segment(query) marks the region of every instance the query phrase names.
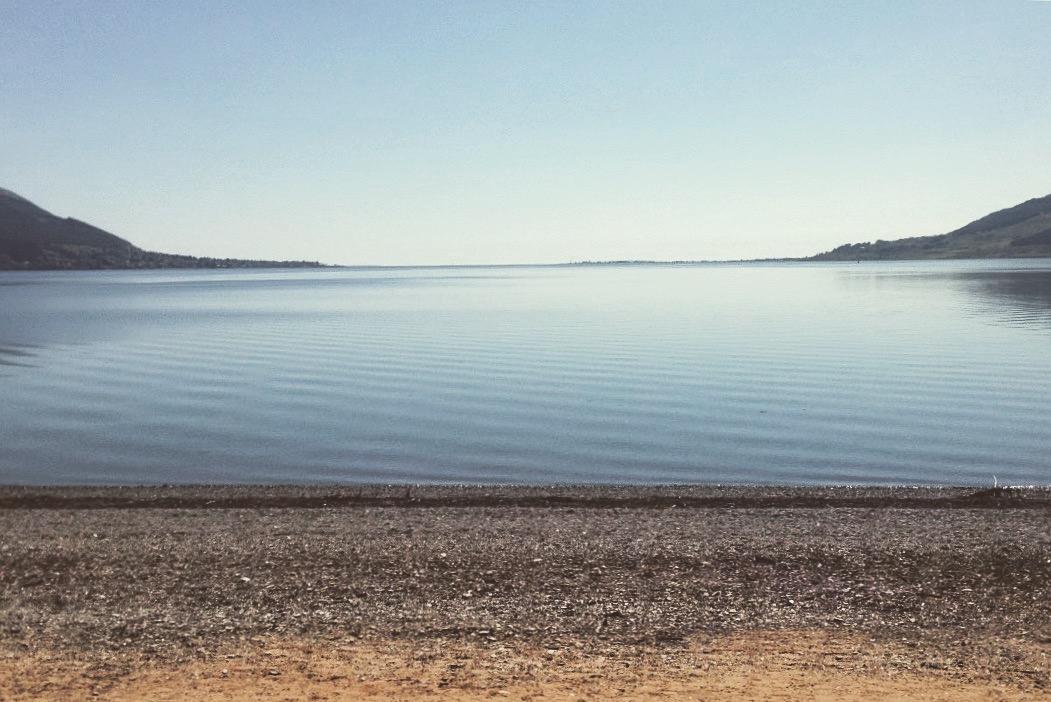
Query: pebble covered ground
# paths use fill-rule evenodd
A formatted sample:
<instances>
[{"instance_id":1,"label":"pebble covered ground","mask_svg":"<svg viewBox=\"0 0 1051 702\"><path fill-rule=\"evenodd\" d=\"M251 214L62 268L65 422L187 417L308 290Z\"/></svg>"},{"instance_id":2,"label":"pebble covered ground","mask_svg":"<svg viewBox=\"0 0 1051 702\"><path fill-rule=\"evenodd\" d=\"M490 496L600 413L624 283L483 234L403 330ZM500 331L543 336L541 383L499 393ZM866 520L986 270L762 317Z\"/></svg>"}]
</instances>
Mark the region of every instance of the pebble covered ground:
<instances>
[{"instance_id":1,"label":"pebble covered ground","mask_svg":"<svg viewBox=\"0 0 1051 702\"><path fill-rule=\"evenodd\" d=\"M553 657L566 649L618 657L637 652L680 652L706 638L767 631L839 632L865 641L893 643L894 654L879 663L891 670L931 669L968 679L984 677L1039 692L1051 687L1051 492L1045 489L975 490L708 488L0 488L0 652L25 660L44 655L80 656L117 671L130 660L169 664L205 659L221 649L280 640L355 645L371 641L534 650Z\"/></svg>"}]
</instances>

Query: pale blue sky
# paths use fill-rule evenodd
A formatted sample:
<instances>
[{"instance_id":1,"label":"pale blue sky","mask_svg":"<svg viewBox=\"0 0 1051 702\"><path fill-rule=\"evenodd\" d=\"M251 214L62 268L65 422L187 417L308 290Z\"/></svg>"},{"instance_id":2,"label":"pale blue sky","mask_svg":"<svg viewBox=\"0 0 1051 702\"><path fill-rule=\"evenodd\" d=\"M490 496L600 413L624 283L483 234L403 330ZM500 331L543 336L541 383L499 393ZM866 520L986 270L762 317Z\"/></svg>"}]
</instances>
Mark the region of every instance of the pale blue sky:
<instances>
[{"instance_id":1,"label":"pale blue sky","mask_svg":"<svg viewBox=\"0 0 1051 702\"><path fill-rule=\"evenodd\" d=\"M202 255L311 259L356 264L547 262L587 259L713 259L810 254L847 241L940 233L998 208L1051 192L1051 3L1003 2L654 3L486 2L253 2L221 7L215 2L0 2L0 183L56 213L88 220L150 249Z\"/></svg>"}]
</instances>

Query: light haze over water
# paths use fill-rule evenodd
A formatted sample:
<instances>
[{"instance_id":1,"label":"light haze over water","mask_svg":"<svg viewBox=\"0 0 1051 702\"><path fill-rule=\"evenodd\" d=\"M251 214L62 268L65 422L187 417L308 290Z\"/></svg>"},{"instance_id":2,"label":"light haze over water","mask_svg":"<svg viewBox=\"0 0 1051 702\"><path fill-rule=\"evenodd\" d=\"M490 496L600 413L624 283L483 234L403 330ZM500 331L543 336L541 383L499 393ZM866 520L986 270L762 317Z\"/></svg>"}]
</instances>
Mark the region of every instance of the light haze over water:
<instances>
[{"instance_id":1,"label":"light haze over water","mask_svg":"<svg viewBox=\"0 0 1051 702\"><path fill-rule=\"evenodd\" d=\"M1051 260L886 263L747 264L198 271L46 272L0 273L0 483L57 484L381 482L566 483L993 484L1049 484L1051 474Z\"/></svg>"}]
</instances>

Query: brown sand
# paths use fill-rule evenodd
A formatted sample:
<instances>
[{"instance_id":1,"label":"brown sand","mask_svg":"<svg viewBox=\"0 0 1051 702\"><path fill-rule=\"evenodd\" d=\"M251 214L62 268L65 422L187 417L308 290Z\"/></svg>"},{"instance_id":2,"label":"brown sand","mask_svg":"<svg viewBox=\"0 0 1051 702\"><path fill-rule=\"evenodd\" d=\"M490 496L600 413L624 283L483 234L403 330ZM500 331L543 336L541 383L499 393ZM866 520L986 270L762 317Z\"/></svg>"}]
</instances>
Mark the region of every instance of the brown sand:
<instances>
[{"instance_id":1,"label":"brown sand","mask_svg":"<svg viewBox=\"0 0 1051 702\"><path fill-rule=\"evenodd\" d=\"M462 643L260 641L178 665L149 662L130 656L117 668L59 655L38 654L0 662L0 698L14 700L96 699L129 702L141 700L493 700L670 699L739 700L1051 700L1051 691L1002 682L959 669L948 671L930 662L913 669L914 650L892 644L877 644L862 637L824 631L746 632L692 642L682 650L643 649L596 654L576 650Z\"/></svg>"}]
</instances>

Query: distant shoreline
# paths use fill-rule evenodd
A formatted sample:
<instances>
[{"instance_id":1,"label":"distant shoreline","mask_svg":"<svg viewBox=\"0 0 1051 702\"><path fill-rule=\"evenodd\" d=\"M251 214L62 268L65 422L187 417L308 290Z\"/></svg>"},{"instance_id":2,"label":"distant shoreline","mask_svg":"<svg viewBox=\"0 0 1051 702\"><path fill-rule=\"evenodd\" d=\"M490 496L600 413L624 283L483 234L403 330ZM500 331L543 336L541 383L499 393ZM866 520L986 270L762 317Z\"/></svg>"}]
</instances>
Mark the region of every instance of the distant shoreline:
<instances>
[{"instance_id":1,"label":"distant shoreline","mask_svg":"<svg viewBox=\"0 0 1051 702\"><path fill-rule=\"evenodd\" d=\"M164 254L155 254L159 257L187 259L186 263L158 263L148 260L133 265L121 266L110 265L90 266L68 266L64 265L46 266L7 264L0 263L0 272L24 271L28 272L83 271L190 270L276 269L318 269L341 268L345 266L335 266L314 261L267 261L244 259L220 259Z\"/></svg>"},{"instance_id":2,"label":"distant shoreline","mask_svg":"<svg viewBox=\"0 0 1051 702\"><path fill-rule=\"evenodd\" d=\"M849 260L841 259L795 258L651 261L647 260L631 261L582 261L543 263L450 263L428 264L330 264L306 262L301 264L265 263L254 263L250 265L204 266L173 266L118 268L8 268L0 267L0 273L109 272L134 271L213 271L236 270L311 270L324 271L347 270L431 270L454 269L531 268L680 267L724 266L759 264L873 264L958 262L979 261L1028 261L1051 260L1051 255L992 258L987 257L934 259L928 258L874 259Z\"/></svg>"},{"instance_id":3,"label":"distant shoreline","mask_svg":"<svg viewBox=\"0 0 1051 702\"><path fill-rule=\"evenodd\" d=\"M318 261L286 260L282 261L203 257L146 251L117 236L74 218L59 218L11 191L0 188L0 270L100 270L157 269L293 268L335 268L364 267L389 268L448 267L437 265L411 266L354 266L323 264ZM483 264L490 268L499 265L570 266L647 265L660 266L749 263L819 262L1022 259L1051 257L1051 194L985 216L947 234L847 244L811 256L718 260L648 260L642 259L588 260L546 264ZM473 264L449 264L456 267Z\"/></svg>"}]
</instances>

